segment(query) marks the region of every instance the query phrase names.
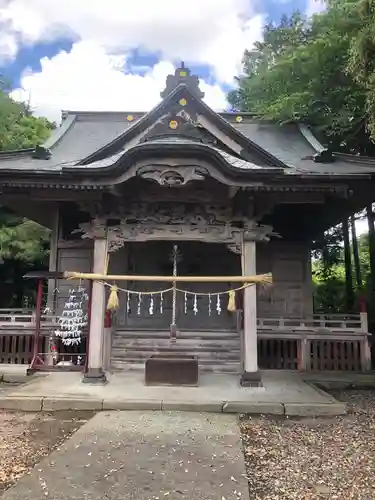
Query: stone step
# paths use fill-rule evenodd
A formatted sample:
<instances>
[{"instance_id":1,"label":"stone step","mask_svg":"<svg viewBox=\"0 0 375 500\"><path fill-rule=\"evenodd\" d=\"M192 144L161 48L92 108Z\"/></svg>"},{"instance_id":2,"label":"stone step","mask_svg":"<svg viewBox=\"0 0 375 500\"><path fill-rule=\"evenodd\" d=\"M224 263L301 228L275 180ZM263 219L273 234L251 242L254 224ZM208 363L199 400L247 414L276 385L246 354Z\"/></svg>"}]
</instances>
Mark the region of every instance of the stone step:
<instances>
[{"instance_id":1,"label":"stone step","mask_svg":"<svg viewBox=\"0 0 375 500\"><path fill-rule=\"evenodd\" d=\"M113 349L117 348L120 349L156 349L169 350L188 349L202 351L202 350L215 352L216 351L220 352L231 351L236 349L240 349L240 342L236 340L217 342L219 341L204 341L198 342L197 340L185 339L177 339L175 343L173 343L168 339L144 339L140 340L128 339L114 339L113 344Z\"/></svg>"},{"instance_id":2,"label":"stone step","mask_svg":"<svg viewBox=\"0 0 375 500\"><path fill-rule=\"evenodd\" d=\"M158 354L170 354L192 356L198 356L199 360L215 361L218 360L231 360L236 361L240 359L240 350L235 351L231 352L199 352L191 350L181 350L181 349L173 351L172 350L150 349L139 350L139 351L131 349L124 350L120 350L112 349L111 359L122 359L133 358L146 359L153 355Z\"/></svg>"},{"instance_id":3,"label":"stone step","mask_svg":"<svg viewBox=\"0 0 375 500\"><path fill-rule=\"evenodd\" d=\"M195 329L185 328L180 328L177 324L178 331L189 334L190 333L211 333L215 332L222 333L237 333L236 327L230 328L199 328ZM139 328L131 326L128 327L120 325L114 325L115 331L132 332L153 332L157 333L164 332L169 332L169 327L165 327L159 328L158 327L152 328L142 327L144 328Z\"/></svg>"},{"instance_id":4,"label":"stone step","mask_svg":"<svg viewBox=\"0 0 375 500\"><path fill-rule=\"evenodd\" d=\"M228 361L224 359L220 359L214 360L210 359L206 359L199 357L198 361L200 365L206 365L215 364L219 365L232 364L232 363L236 364L240 362L239 360L232 360ZM111 358L112 361L116 363L128 362L137 363L144 363L145 361L149 356L142 357L134 356L133 357L129 356L128 357L120 358Z\"/></svg>"},{"instance_id":5,"label":"stone step","mask_svg":"<svg viewBox=\"0 0 375 500\"><path fill-rule=\"evenodd\" d=\"M177 331L177 339L190 339L225 340L240 339L240 335L238 332L229 330L225 331ZM165 330L121 330L117 329L114 333L114 338L139 339L170 339L170 332Z\"/></svg>"},{"instance_id":6,"label":"stone step","mask_svg":"<svg viewBox=\"0 0 375 500\"><path fill-rule=\"evenodd\" d=\"M202 331L178 331L176 341L173 345L170 340L170 332L166 330L132 330L118 329L114 332L111 359L111 365L114 370L142 369L145 360L155 354L171 353L192 356L198 356L200 370L218 373L240 373L240 336L238 332L229 330L214 331L210 330Z\"/></svg>"},{"instance_id":7,"label":"stone step","mask_svg":"<svg viewBox=\"0 0 375 500\"><path fill-rule=\"evenodd\" d=\"M201 372L218 373L235 373L237 374L241 372L240 362L219 362L219 361L215 363L209 363L199 362L199 369ZM129 371L131 370L144 371L144 362L137 359L130 359L126 360L120 360L112 361L111 366L111 370L116 372L119 371Z\"/></svg>"}]
</instances>

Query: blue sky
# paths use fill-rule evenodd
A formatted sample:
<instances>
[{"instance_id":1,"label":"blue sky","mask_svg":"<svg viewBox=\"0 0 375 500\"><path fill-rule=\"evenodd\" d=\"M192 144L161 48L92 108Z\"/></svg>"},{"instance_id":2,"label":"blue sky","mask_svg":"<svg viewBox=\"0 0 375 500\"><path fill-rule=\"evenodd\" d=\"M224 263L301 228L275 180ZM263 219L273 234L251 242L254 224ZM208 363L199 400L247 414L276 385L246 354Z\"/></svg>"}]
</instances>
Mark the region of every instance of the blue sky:
<instances>
[{"instance_id":1,"label":"blue sky","mask_svg":"<svg viewBox=\"0 0 375 500\"><path fill-rule=\"evenodd\" d=\"M277 22L283 14L291 14L295 9L310 14L321 9L321 0L222 0L136 0L34 0L7 0L6 6L0 8L0 72L11 84L14 98L29 100L36 113L57 120L62 108L146 110L156 104L166 77L182 58L201 79L207 103L216 109L226 108L225 94L233 85L233 78L240 70L242 52L261 37L262 26L269 21Z\"/></svg>"}]
</instances>

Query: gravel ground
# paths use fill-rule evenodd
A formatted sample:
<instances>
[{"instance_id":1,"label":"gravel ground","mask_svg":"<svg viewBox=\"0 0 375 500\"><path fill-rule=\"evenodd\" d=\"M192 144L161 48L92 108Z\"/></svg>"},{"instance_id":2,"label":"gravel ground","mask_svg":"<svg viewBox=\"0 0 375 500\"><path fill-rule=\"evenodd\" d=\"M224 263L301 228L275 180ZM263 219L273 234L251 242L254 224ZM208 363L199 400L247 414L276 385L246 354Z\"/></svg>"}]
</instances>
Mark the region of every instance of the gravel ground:
<instances>
[{"instance_id":1,"label":"gravel ground","mask_svg":"<svg viewBox=\"0 0 375 500\"><path fill-rule=\"evenodd\" d=\"M349 412L347 416L332 419L278 420L268 418L242 419L241 426L251 500L313 500L318 499L341 500L374 500L375 496L375 391L344 391L333 393L334 397L349 404Z\"/></svg>"},{"instance_id":2,"label":"gravel ground","mask_svg":"<svg viewBox=\"0 0 375 500\"><path fill-rule=\"evenodd\" d=\"M0 411L0 495L30 469L44 457L48 455L89 419L93 416L93 412L58 412L51 415L44 413L14 413Z\"/></svg>"}]
</instances>

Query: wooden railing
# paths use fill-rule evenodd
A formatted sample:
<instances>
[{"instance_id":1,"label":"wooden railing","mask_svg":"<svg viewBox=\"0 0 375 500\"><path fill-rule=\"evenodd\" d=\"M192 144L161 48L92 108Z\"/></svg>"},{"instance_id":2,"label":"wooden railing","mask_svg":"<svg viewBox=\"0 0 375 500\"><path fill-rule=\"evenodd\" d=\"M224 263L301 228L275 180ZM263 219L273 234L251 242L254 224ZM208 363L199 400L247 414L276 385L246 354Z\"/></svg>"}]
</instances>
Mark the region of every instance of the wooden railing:
<instances>
[{"instance_id":1,"label":"wooden railing","mask_svg":"<svg viewBox=\"0 0 375 500\"><path fill-rule=\"evenodd\" d=\"M349 332L368 333L367 313L360 313L358 314L324 314L314 315L308 318L289 318L277 317L257 318L258 331L310 331L312 330L322 332ZM0 309L0 335L2 328L31 327L35 324L35 312L30 309ZM59 316L48 314L42 314L41 321L43 327L51 326L57 322Z\"/></svg>"},{"instance_id":2,"label":"wooden railing","mask_svg":"<svg viewBox=\"0 0 375 500\"><path fill-rule=\"evenodd\" d=\"M366 371L371 368L371 355L368 338L367 313L363 313L355 315L315 315L306 319L271 317L257 319L258 331L258 346L259 364L262 369L296 369L305 371L316 370L359 370ZM15 363L30 364L33 350L35 325L35 313L29 309L0 309L0 363ZM46 340L55 327L59 316L43 314L41 324L41 350L46 349ZM239 335L241 330L239 310ZM67 359L71 355L66 353Z\"/></svg>"},{"instance_id":3,"label":"wooden railing","mask_svg":"<svg viewBox=\"0 0 375 500\"><path fill-rule=\"evenodd\" d=\"M32 328L35 324L35 311L31 309L0 309L0 335L1 333L1 329L7 328L11 328L13 329L18 327L23 328ZM59 318L56 315L46 314L41 314L41 320L42 326L49 326L55 324Z\"/></svg>"},{"instance_id":4,"label":"wooden railing","mask_svg":"<svg viewBox=\"0 0 375 500\"><path fill-rule=\"evenodd\" d=\"M337 314L328 314L314 315L309 318L280 318L282 317L257 318L257 325L259 331L292 331L301 332L313 331L321 333L332 333L337 332L352 333L368 333L367 313L343 315Z\"/></svg>"},{"instance_id":5,"label":"wooden railing","mask_svg":"<svg viewBox=\"0 0 375 500\"><path fill-rule=\"evenodd\" d=\"M29 323L33 322L33 318L35 317L34 310L30 309L19 309L13 308L15 309L0 309L0 324L8 324Z\"/></svg>"}]
</instances>

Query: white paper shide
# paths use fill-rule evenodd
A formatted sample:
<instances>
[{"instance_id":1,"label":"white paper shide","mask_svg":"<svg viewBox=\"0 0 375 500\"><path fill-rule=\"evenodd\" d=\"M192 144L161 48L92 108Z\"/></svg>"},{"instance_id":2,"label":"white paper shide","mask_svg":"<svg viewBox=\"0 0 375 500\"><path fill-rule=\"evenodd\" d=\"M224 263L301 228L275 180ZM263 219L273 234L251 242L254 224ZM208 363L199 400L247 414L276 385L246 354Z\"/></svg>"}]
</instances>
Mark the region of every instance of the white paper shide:
<instances>
[{"instance_id":1,"label":"white paper shide","mask_svg":"<svg viewBox=\"0 0 375 500\"><path fill-rule=\"evenodd\" d=\"M77 289L69 289L69 297L65 304L61 315L58 321L59 329L55 331L55 335L61 338L63 344L67 346L71 346L80 344L82 338L83 330L88 324L88 315L85 311L86 307L85 306L88 300L88 295L86 292L84 287L79 286Z\"/></svg>"}]
</instances>

